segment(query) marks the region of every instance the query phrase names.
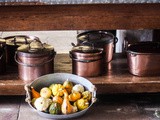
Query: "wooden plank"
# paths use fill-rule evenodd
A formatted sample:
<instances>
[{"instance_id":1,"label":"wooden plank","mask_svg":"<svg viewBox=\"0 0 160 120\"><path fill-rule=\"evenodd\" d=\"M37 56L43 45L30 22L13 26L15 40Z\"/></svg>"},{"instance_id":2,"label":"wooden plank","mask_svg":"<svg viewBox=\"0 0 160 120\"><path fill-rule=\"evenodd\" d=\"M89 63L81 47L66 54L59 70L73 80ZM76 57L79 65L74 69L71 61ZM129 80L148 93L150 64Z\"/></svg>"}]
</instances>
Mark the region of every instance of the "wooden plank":
<instances>
[{"instance_id":1,"label":"wooden plank","mask_svg":"<svg viewBox=\"0 0 160 120\"><path fill-rule=\"evenodd\" d=\"M1 6L0 15L0 29L1 31L28 30L77 30L84 29L82 30L105 29L141 29L159 29L160 27L160 4L87 4L83 5L38 5L32 6L34 5L28 6L23 5L21 6Z\"/></svg>"},{"instance_id":2,"label":"wooden plank","mask_svg":"<svg viewBox=\"0 0 160 120\"><path fill-rule=\"evenodd\" d=\"M128 70L127 65L127 61L126 57L121 54L116 54L115 53L114 58L111 63L106 66L107 72L107 73L101 76L95 77L88 77L87 79L91 81L92 83L96 85L97 89L97 94L101 94L120 93L142 93L146 92L151 93L156 92L160 92L160 76L150 77L139 77L131 75ZM9 73L10 74L2 75L0 77L0 95L25 95L24 85L27 84L28 84L32 81L24 81L19 79L17 71L12 71L12 73L10 68ZM71 59L68 54L57 54L55 58L55 71L56 73L61 72L72 73L72 68Z\"/></svg>"}]
</instances>

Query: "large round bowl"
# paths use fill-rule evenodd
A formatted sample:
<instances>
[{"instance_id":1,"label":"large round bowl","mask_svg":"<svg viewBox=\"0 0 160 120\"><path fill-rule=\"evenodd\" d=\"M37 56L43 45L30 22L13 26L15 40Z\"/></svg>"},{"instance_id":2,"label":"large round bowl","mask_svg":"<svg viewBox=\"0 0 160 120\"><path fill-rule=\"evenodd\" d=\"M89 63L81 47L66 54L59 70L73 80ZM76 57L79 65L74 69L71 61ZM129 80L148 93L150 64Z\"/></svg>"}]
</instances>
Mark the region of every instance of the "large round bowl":
<instances>
[{"instance_id":1,"label":"large round bowl","mask_svg":"<svg viewBox=\"0 0 160 120\"><path fill-rule=\"evenodd\" d=\"M26 102L28 102L28 103L32 109L34 109L40 116L51 119L68 119L78 117L84 114L92 105L96 100L96 89L95 87L91 82L84 78L79 76L67 73L52 73L54 74L50 74L42 76L33 81L32 83L25 85L26 95ZM31 103L31 89L30 91L31 86L33 86L35 90L40 91L41 88L44 87L48 86L54 83L63 83L66 79L67 81L67 79L72 82L76 84L78 84L78 83L84 86L86 90L90 90L88 91L92 92L92 98L91 103L89 107L81 111L78 111L78 112L66 115L54 115L47 113L39 111L34 108Z\"/></svg>"}]
</instances>

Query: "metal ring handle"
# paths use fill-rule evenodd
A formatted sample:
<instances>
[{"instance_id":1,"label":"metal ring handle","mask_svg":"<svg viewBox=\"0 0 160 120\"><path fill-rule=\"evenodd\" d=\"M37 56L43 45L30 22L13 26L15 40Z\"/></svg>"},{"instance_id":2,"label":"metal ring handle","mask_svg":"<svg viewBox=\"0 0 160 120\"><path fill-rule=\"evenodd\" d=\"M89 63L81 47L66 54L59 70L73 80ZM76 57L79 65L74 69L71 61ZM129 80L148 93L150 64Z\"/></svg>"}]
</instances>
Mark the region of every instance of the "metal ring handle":
<instances>
[{"instance_id":1,"label":"metal ring handle","mask_svg":"<svg viewBox=\"0 0 160 120\"><path fill-rule=\"evenodd\" d=\"M103 57L99 58L100 59L90 60L80 60L72 57L71 54L72 53L69 54L70 58L71 58L76 61L86 63L97 61L103 59Z\"/></svg>"}]
</instances>

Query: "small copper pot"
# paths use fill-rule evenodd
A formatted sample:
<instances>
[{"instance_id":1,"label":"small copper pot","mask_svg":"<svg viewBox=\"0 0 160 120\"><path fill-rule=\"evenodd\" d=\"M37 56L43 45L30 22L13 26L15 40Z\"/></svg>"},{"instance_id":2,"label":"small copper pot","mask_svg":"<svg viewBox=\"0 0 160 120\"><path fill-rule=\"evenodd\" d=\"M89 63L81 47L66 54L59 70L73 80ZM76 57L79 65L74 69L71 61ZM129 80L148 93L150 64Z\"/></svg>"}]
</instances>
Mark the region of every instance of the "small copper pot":
<instances>
[{"instance_id":1,"label":"small copper pot","mask_svg":"<svg viewBox=\"0 0 160 120\"><path fill-rule=\"evenodd\" d=\"M75 74L80 75L78 76L89 77L98 76L103 74L104 72L104 67L105 65L104 60L104 56L103 49L95 48L91 50L87 50L85 49L84 51L84 45L83 47L81 46L76 47L79 49L72 49L72 51L70 51L70 56L72 59L72 73Z\"/></svg>"},{"instance_id":2,"label":"small copper pot","mask_svg":"<svg viewBox=\"0 0 160 120\"><path fill-rule=\"evenodd\" d=\"M39 77L46 74L53 73L54 71L54 57L56 53L55 54L54 49L50 50L49 50L46 48L44 48L40 49L36 47L36 50L35 48L33 49L29 47L25 47L28 49L23 48L23 46L21 46L21 48L19 47L15 55L15 60L18 64L18 68L19 78L23 80L28 81L34 80Z\"/></svg>"},{"instance_id":3,"label":"small copper pot","mask_svg":"<svg viewBox=\"0 0 160 120\"><path fill-rule=\"evenodd\" d=\"M99 30L101 31L91 31L83 32L77 35L77 44L80 45L82 44L85 45L84 41L87 41L91 43L92 45L93 43L93 46L98 48L102 48L104 49L105 59L106 62L110 62L112 59L114 50L115 46L114 48L115 44L119 41L118 40L116 37L115 38L113 34L104 30Z\"/></svg>"},{"instance_id":4,"label":"small copper pot","mask_svg":"<svg viewBox=\"0 0 160 120\"><path fill-rule=\"evenodd\" d=\"M137 76L155 76L160 75L160 64L159 66L160 60L160 43L152 42L141 42L134 44L130 45L127 49L127 59L130 73Z\"/></svg>"}]
</instances>

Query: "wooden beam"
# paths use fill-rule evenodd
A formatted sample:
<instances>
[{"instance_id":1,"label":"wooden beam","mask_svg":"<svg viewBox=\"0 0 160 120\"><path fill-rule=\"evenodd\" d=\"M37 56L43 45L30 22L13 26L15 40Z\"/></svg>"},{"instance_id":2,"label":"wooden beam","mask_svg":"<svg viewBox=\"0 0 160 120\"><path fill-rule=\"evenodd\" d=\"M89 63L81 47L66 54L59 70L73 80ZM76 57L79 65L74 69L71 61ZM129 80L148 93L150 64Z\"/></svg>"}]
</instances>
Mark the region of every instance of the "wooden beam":
<instances>
[{"instance_id":1,"label":"wooden beam","mask_svg":"<svg viewBox=\"0 0 160 120\"><path fill-rule=\"evenodd\" d=\"M29 31L34 30L32 31L43 30L89 30L98 29L96 30L103 29L113 30L118 29L159 29L160 27L160 4L87 4L83 5L32 5L28 6L24 5L18 6L1 6L0 13L0 30L3 31Z\"/></svg>"}]
</instances>

